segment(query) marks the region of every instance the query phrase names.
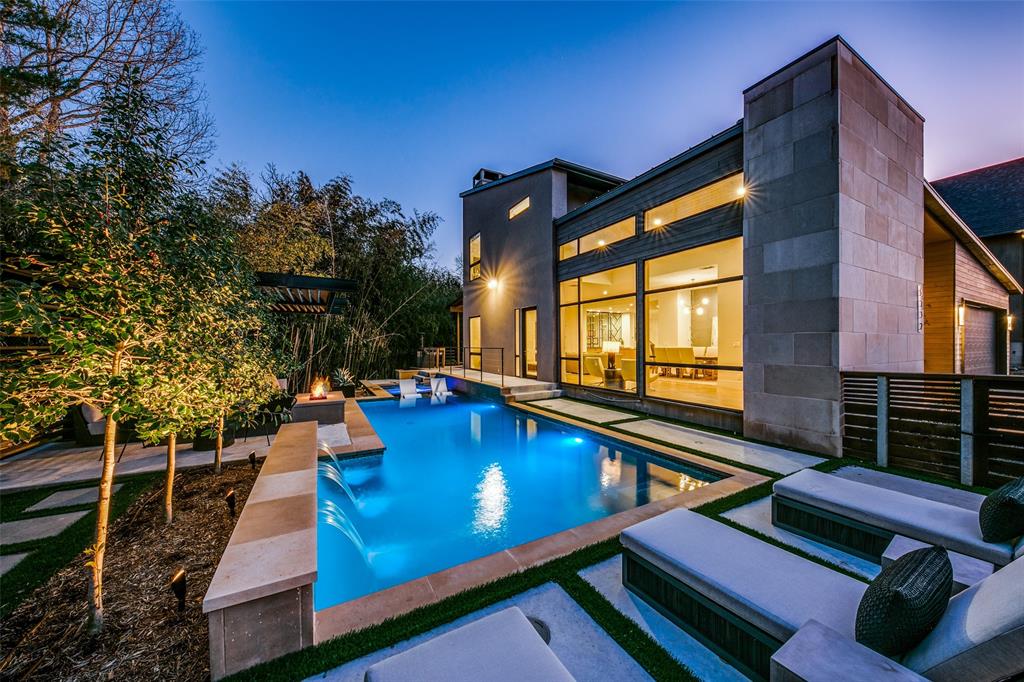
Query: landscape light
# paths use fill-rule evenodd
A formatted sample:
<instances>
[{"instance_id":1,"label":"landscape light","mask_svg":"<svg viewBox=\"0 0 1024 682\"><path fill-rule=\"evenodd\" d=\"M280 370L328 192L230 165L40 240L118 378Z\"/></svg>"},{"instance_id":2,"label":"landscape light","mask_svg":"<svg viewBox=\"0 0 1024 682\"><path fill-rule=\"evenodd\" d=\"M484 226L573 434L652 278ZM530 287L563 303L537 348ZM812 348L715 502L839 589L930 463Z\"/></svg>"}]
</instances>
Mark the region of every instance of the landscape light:
<instances>
[{"instance_id":1,"label":"landscape light","mask_svg":"<svg viewBox=\"0 0 1024 682\"><path fill-rule=\"evenodd\" d=\"M185 608L185 603L187 588L187 578L185 570L181 567L172 578L170 585L172 591L178 602L178 611L183 611Z\"/></svg>"},{"instance_id":2,"label":"landscape light","mask_svg":"<svg viewBox=\"0 0 1024 682\"><path fill-rule=\"evenodd\" d=\"M226 495L225 498L231 517L235 517L236 503L236 497L235 492L232 488Z\"/></svg>"},{"instance_id":3,"label":"landscape light","mask_svg":"<svg viewBox=\"0 0 1024 682\"><path fill-rule=\"evenodd\" d=\"M249 453L248 458L249 462L253 471L256 469L256 451L254 450Z\"/></svg>"}]
</instances>

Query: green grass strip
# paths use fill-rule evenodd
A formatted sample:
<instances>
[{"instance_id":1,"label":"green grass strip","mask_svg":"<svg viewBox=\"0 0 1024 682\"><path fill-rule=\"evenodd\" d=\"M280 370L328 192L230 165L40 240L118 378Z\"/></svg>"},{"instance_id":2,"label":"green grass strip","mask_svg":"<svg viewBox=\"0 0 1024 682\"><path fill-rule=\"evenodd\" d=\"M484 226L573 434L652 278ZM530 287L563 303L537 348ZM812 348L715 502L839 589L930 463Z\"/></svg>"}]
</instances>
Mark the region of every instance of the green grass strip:
<instances>
[{"instance_id":1,"label":"green grass strip","mask_svg":"<svg viewBox=\"0 0 1024 682\"><path fill-rule=\"evenodd\" d=\"M50 515L88 507L89 513L55 536L4 547L3 554L29 551L29 555L0 578L0 618L6 617L15 608L35 589L47 581L54 574L76 559L94 541L96 504L46 510ZM43 516L47 513L23 513L25 509L58 490L86 487L97 483L85 481L3 495L4 521ZM163 475L157 473L116 480L124 485L113 495L110 516L111 523Z\"/></svg>"}]
</instances>

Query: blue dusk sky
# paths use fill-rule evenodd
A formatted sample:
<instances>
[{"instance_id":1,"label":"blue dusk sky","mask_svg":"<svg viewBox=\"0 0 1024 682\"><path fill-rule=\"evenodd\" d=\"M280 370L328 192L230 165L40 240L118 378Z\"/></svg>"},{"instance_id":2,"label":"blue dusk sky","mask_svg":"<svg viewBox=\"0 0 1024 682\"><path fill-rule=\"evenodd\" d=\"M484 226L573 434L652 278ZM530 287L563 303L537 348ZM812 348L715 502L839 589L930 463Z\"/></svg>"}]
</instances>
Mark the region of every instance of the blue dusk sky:
<instances>
[{"instance_id":1,"label":"blue dusk sky","mask_svg":"<svg viewBox=\"0 0 1024 682\"><path fill-rule=\"evenodd\" d=\"M1024 3L657 3L381 4L270 2L182 2L178 5L205 45L204 79L218 132L212 167L237 162L257 174L268 162L287 172L303 170L318 184L340 174L349 174L359 195L397 200L406 211L436 212L443 221L435 237L435 261L450 267L460 249L461 207L459 196L480 166L508 173L557 156L629 179L736 122L742 115L742 90L838 32L925 117L925 174L930 180L1024 155Z\"/></svg>"}]
</instances>

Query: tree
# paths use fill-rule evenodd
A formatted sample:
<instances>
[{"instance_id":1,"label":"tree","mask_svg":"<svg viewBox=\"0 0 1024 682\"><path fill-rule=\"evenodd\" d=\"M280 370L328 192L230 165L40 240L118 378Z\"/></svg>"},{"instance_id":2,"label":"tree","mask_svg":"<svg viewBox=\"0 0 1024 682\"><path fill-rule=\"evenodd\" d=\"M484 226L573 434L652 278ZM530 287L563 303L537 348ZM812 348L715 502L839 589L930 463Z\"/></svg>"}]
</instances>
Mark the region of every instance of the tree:
<instances>
[{"instance_id":1,"label":"tree","mask_svg":"<svg viewBox=\"0 0 1024 682\"><path fill-rule=\"evenodd\" d=\"M427 344L448 345L454 341L454 330L447 307L460 292L460 278L429 263L430 239L440 220L433 213L406 215L395 201L372 201L353 193L351 180L343 175L317 188L303 173L285 177L272 168L262 177L262 192L243 170L232 166L213 178L210 194L214 209L240 232L240 252L257 269L349 278L355 280L358 290L349 298L343 315L285 317L280 347L302 369L294 374L292 384L298 390L313 377L326 375L343 366L359 377L388 375L397 367L411 364L422 337Z\"/></svg>"},{"instance_id":2,"label":"tree","mask_svg":"<svg viewBox=\"0 0 1024 682\"><path fill-rule=\"evenodd\" d=\"M172 146L179 155L203 156L209 151L211 120L205 110L205 93L194 77L200 68L201 51L195 34L184 22L169 0L5 0L0 16L3 48L0 52L5 87L9 81L18 83L17 96L0 99L0 136L6 131L17 138L39 136L45 143L44 151L59 134L96 125L102 114L104 92L129 83L147 94Z\"/></svg>"},{"instance_id":3,"label":"tree","mask_svg":"<svg viewBox=\"0 0 1024 682\"><path fill-rule=\"evenodd\" d=\"M20 244L5 244L4 283L0 290L0 333L18 342L28 342L28 348L4 363L0 379L0 437L14 441L30 437L36 429L61 419L68 409L86 403L98 407L106 417L95 539L89 563L90 630L97 633L103 626L103 571L115 459L116 430L123 416L136 411L133 392L126 377L153 365L156 351L166 342L174 305L174 271L165 266L178 248L163 229L173 196L179 161L167 152L161 128L154 123L148 99L129 82L104 95L103 113L81 150L72 144L59 167L33 166L25 172L43 176L25 186L30 190L13 202L17 219L39 234L39 250L29 250Z\"/></svg>"}]
</instances>

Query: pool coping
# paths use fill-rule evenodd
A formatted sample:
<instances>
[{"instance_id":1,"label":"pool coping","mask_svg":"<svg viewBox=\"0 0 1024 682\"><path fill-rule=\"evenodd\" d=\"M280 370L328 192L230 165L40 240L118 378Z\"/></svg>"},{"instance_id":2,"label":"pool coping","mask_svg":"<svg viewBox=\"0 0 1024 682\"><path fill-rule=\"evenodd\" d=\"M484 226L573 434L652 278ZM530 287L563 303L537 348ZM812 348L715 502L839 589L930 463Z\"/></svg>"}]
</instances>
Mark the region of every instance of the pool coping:
<instances>
[{"instance_id":1,"label":"pool coping","mask_svg":"<svg viewBox=\"0 0 1024 682\"><path fill-rule=\"evenodd\" d=\"M356 400L346 400L345 405L345 422L350 441L349 445L337 446L331 446L331 449L339 459L345 459L385 453L386 446L380 438Z\"/></svg>"},{"instance_id":2,"label":"pool coping","mask_svg":"<svg viewBox=\"0 0 1024 682\"><path fill-rule=\"evenodd\" d=\"M680 450L569 418L553 417L551 413L522 404L510 403L509 407L588 431L629 446L642 448L667 459L726 476L696 490L681 493L519 545L352 600L314 612L314 643L319 644L332 638L367 628L462 592L539 565L616 536L625 528L675 508L692 508L770 480L768 477Z\"/></svg>"}]
</instances>

